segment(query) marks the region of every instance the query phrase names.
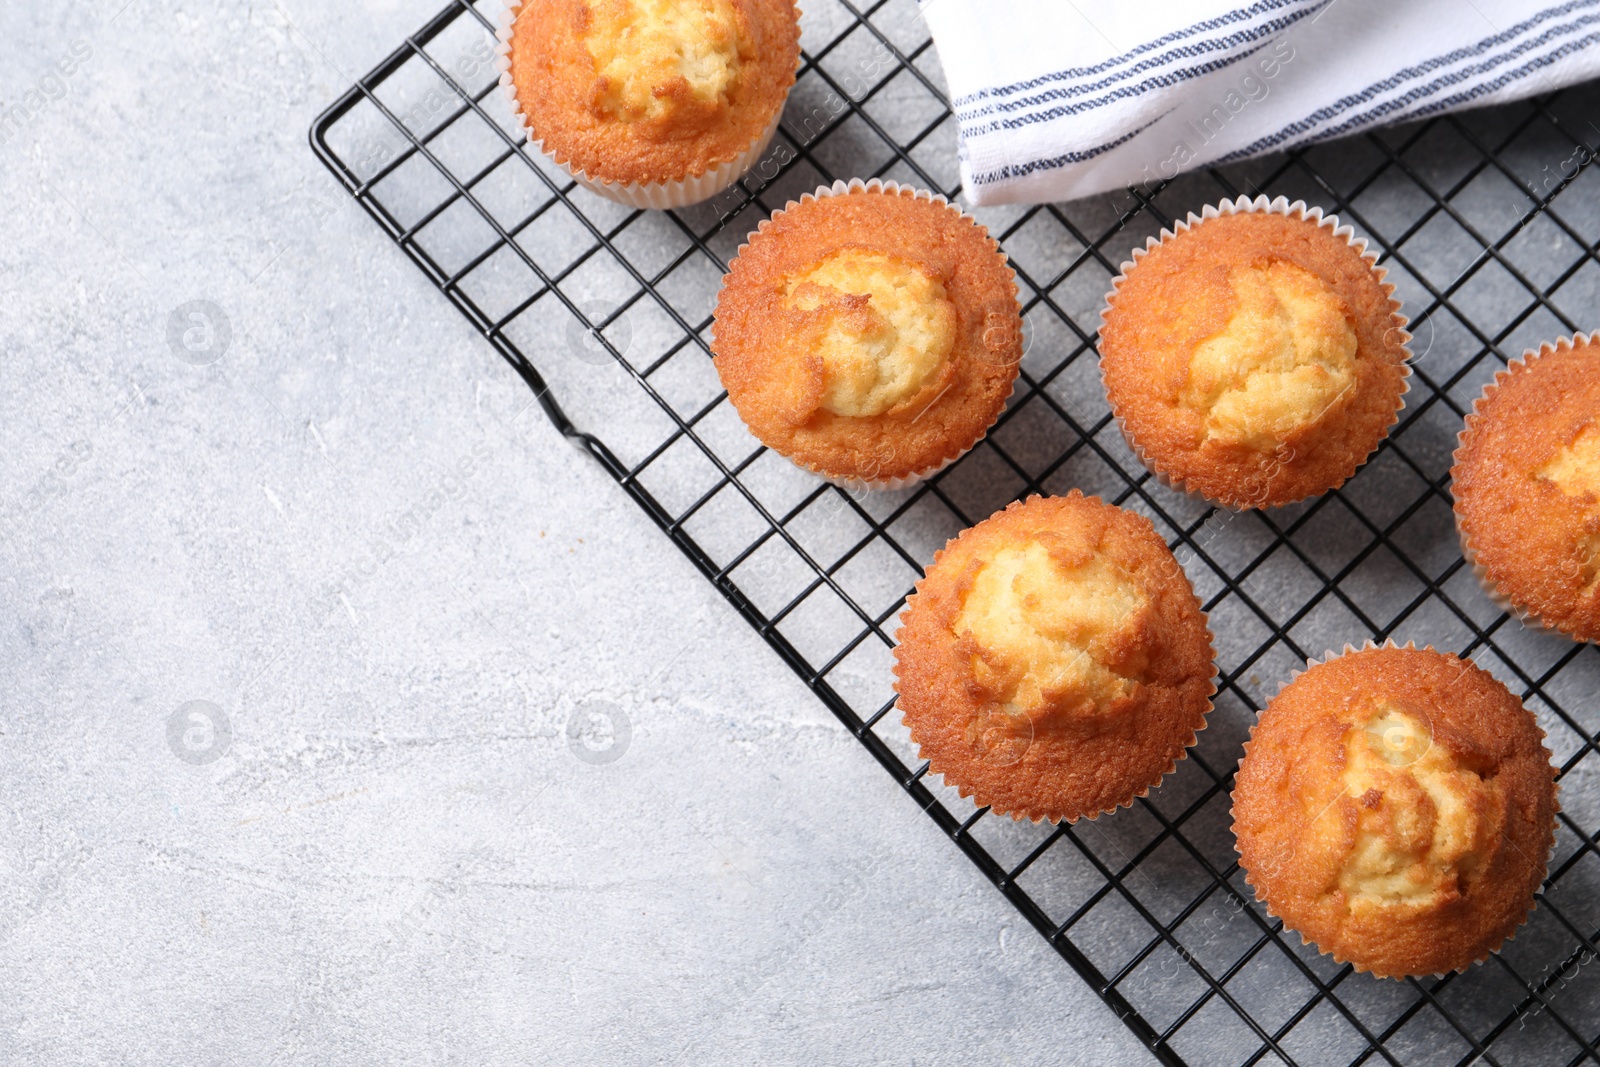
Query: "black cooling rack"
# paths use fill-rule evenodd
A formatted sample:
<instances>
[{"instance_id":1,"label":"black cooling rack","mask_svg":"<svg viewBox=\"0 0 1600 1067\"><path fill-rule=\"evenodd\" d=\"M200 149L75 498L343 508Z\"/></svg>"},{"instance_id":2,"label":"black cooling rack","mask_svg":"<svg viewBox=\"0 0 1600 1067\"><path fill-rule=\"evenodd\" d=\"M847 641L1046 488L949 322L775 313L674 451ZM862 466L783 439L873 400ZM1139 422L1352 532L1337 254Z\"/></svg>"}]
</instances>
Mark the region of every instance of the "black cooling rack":
<instances>
[{"instance_id":1,"label":"black cooling rack","mask_svg":"<svg viewBox=\"0 0 1600 1067\"><path fill-rule=\"evenodd\" d=\"M1464 413L1494 370L1541 340L1600 325L1600 182L1587 165L1600 137L1590 90L1410 125L1073 204L979 211L1018 269L1029 341L1016 396L987 441L927 485L891 494L851 494L803 475L744 432L715 379L706 344L716 286L743 236L786 201L836 178L889 177L956 195L955 131L934 53L912 0L805 0L803 67L781 131L760 167L713 203L670 213L632 211L594 197L524 149L491 62L496 0L455 0L317 118L312 147L368 213L525 379L554 423L599 461L947 835L1164 1064L1567 1063L1595 1060L1600 1023L1600 798L1598 652L1524 629L1485 600L1460 558L1450 517L1449 460ZM1558 843L1534 918L1498 956L1462 975L1395 983L1356 974L1303 946L1255 903L1235 863L1228 813L1231 772L1255 712L1308 655L1392 636L1472 656L1522 694L1548 731L1563 785ZM926 774L893 710L889 668L895 617L921 568L945 539L1020 495L1080 488L1150 516L1179 554L1211 614L1223 677L1212 724L1178 772L1136 807L1072 827L1031 826L986 814ZM1413 321L1417 359L1407 409L1382 451L1342 490L1288 509L1239 515L1210 509L1160 487L1123 447L1100 390L1094 345L1101 301L1118 266L1147 236L1210 201L1262 192L1323 205L1376 244Z\"/></svg>"}]
</instances>

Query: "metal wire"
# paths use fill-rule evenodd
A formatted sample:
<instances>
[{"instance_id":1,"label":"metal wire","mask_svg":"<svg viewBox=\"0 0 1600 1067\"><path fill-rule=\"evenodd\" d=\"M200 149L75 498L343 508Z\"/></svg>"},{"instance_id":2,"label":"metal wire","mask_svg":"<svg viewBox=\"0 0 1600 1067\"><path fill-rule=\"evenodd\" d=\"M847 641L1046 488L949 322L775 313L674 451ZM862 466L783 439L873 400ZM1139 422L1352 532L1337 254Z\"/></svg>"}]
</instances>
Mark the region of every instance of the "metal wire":
<instances>
[{"instance_id":1,"label":"metal wire","mask_svg":"<svg viewBox=\"0 0 1600 1067\"><path fill-rule=\"evenodd\" d=\"M598 460L950 838L1163 1063L1574 1063L1599 1060L1600 861L1593 700L1600 660L1593 648L1532 637L1477 595L1448 528L1448 447L1479 385L1531 337L1578 331L1571 300L1600 275L1600 223L1588 216L1600 193L1561 197L1585 176L1591 150L1570 119L1571 94L1357 138L1088 202L996 212L984 219L1013 258L1034 338L1010 407L978 450L915 491L865 498L822 483L777 493L770 453L719 424L729 409L720 388L681 401L676 367L706 368L709 307L678 280L726 268L730 241L810 182L885 175L957 195L947 161L954 122L911 0L807 0L806 49L794 99L823 101L798 120L796 101L763 170L704 210L646 213L607 206L525 151L485 62L489 3L454 0L316 119L312 148L363 207L528 382L552 422ZM1533 919L1499 956L1463 974L1400 983L1375 981L1316 954L1254 902L1231 851L1227 796L1243 730L1287 670L1326 649L1309 643L1337 630L1340 642L1418 636L1478 660L1520 691L1555 740L1564 794L1557 849ZM1107 499L1150 515L1186 564L1222 641L1218 712L1179 773L1129 811L1073 827L1031 827L990 816L929 779L890 712L885 663L896 613L938 539L1012 498L1089 482ZM1422 352L1403 417L1369 468L1344 488L1300 507L1239 516L1202 509L1158 485L1121 445L1093 373L1098 304L1075 299L1114 274L1131 247L1202 203L1257 192L1302 196L1357 226L1401 284ZM621 367L627 389L658 417L655 438L611 446L632 424L571 419L545 377L569 356L534 333L539 360L529 356L527 318L572 324ZM510 216L489 204L488 190L507 173L536 181L538 202ZM596 312L583 272L603 266L632 291ZM616 334L637 316L655 323L659 350L638 360ZM516 281L501 308L474 292L480 276L508 265ZM567 258L555 267L535 231L557 218ZM449 146L465 133L489 147L468 164ZM902 575L888 596L868 588L885 574ZM897 140L889 126L920 113L916 127ZM1543 188L1531 184L1527 167L1543 160ZM469 47L473 60L451 64L450 47Z\"/></svg>"}]
</instances>

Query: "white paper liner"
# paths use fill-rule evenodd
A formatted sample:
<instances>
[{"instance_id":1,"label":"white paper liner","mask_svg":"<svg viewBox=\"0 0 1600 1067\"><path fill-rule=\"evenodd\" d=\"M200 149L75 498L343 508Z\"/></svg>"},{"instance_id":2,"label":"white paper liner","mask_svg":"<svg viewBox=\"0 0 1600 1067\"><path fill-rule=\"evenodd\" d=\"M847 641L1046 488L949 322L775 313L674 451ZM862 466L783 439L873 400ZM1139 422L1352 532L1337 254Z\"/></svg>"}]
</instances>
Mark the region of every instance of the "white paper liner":
<instances>
[{"instance_id":1,"label":"white paper liner","mask_svg":"<svg viewBox=\"0 0 1600 1067\"><path fill-rule=\"evenodd\" d=\"M1342 957L1330 949L1324 949L1298 930L1294 930L1252 881L1250 871L1242 865L1243 856L1238 847L1237 822L1231 818L1237 789L1230 793L1230 829L1235 838L1235 852L1240 858L1240 868L1251 891L1270 916L1284 921L1284 932L1299 933L1305 946L1310 946L1340 965L1348 963L1359 973L1369 974L1371 969ZM1326 650L1323 656L1308 658L1304 667L1292 670L1288 678L1280 684L1273 700L1298 678L1312 669L1348 655L1388 649L1419 651L1414 641L1409 641L1403 646L1390 638L1379 644L1368 638L1359 648L1347 641L1341 651ZM1501 943L1492 947L1453 972L1436 972L1433 977L1442 977L1447 973L1458 973L1482 963L1514 939L1518 931L1529 922L1538 905L1536 893L1514 932L1507 935ZM1243 766L1260 724L1259 716L1243 746L1243 752L1236 766L1236 773ZM1546 873L1555 845L1555 833L1558 823L1553 817L1549 842L1544 859ZM1470 659L1456 657L1475 669L1483 670ZM1535 725L1542 739L1549 737L1535 719ZM1558 793L1555 799L1553 815L1561 810ZM1426 645L1420 651L1439 652L1431 645ZM1544 748L1547 762L1551 757L1550 750ZM1404 976L1389 976L1396 980L1404 980Z\"/></svg>"},{"instance_id":2,"label":"white paper liner","mask_svg":"<svg viewBox=\"0 0 1600 1067\"><path fill-rule=\"evenodd\" d=\"M1581 640L1575 635L1541 616L1530 607L1519 604L1493 583L1486 569L1478 560L1458 505L1452 511L1464 561L1470 566L1480 587L1495 606L1517 620L1527 628L1560 635L1573 640ZM1591 345L1600 346L1600 329L1588 334L1570 335L1544 344L1538 349L1528 349L1518 358L1509 362L1481 391L1458 434L1457 447L1452 456L1452 482L1461 463L1468 433L1477 419L1481 418L1480 408L1499 387L1518 370L1526 370L1546 355L1573 348L1580 336Z\"/></svg>"},{"instance_id":3,"label":"white paper liner","mask_svg":"<svg viewBox=\"0 0 1600 1067\"><path fill-rule=\"evenodd\" d=\"M911 191L913 199L921 199L944 207L975 226L987 237L991 249L1008 265L1008 258L984 226L972 216L950 203L945 196L891 180L854 178L847 181L839 180L802 195L798 201L790 201L758 225L739 246L735 258L743 253L753 239L784 213L808 202L828 197L866 191L881 192L887 195L903 195L903 191ZM969 445L933 466L901 477L869 480L837 475L786 456L799 466L846 490L866 490L891 491L913 487L953 465L986 437L990 427L986 427ZM1018 374L1013 374L1007 395L994 416L997 421L1014 393ZM1017 299L1015 272L1007 266L1007 273L1011 281L1013 298L1020 318L1020 303Z\"/></svg>"},{"instance_id":4,"label":"white paper liner","mask_svg":"<svg viewBox=\"0 0 1600 1067\"><path fill-rule=\"evenodd\" d=\"M1172 561L1178 572L1184 576L1199 609L1208 647L1211 653L1211 674L1208 679L1209 689L1199 726L1194 729L1180 751L1156 780L1139 788L1125 800L1109 808L1083 814L1073 819L1065 818L1050 820L1046 813L1000 810L976 797L977 792L951 780L923 751L921 744L917 745L918 758L929 760L929 773L940 775L946 785L955 789L963 799L972 799L977 806L990 806L993 814L1011 817L1016 822L1027 820L1036 824L1043 821L1073 825L1083 820L1094 821L1103 815L1112 815L1125 808L1130 808L1138 800L1146 797L1176 771L1179 762L1187 759L1189 752L1198 744L1198 734L1210 726L1209 716L1215 709L1214 699L1219 689L1220 670L1217 663L1215 635L1210 626L1209 613L1205 612L1200 598L1182 565L1173 554ZM899 636L929 574L948 550L954 546L960 538L976 527L969 527L948 540L942 548L935 552L932 560L906 600L905 606L897 616L896 644L900 643ZM1126 510L1117 505L1107 503L1098 496L1090 496L1075 488L1064 495L1068 498L1080 497L1093 504ZM1021 501L1015 501L980 522L987 521L1010 510L1043 498L1043 494L1034 494ZM896 656L893 689L897 696L900 692L899 673L899 660ZM902 710L901 723L910 731ZM1152 530L1159 539L1160 535L1151 522Z\"/></svg>"},{"instance_id":5,"label":"white paper liner","mask_svg":"<svg viewBox=\"0 0 1600 1067\"><path fill-rule=\"evenodd\" d=\"M849 492L864 491L895 491L914 487L950 467L969 451L970 447L929 470L898 478L870 480L831 476L816 468L797 463L832 484Z\"/></svg>"},{"instance_id":6,"label":"white paper liner","mask_svg":"<svg viewBox=\"0 0 1600 1067\"><path fill-rule=\"evenodd\" d=\"M560 157L536 135L518 100L512 79L510 49L515 18L524 0L505 0L506 5L497 19L495 64L499 74L499 85L531 146L554 163L585 188L598 195L634 208L662 210L689 206L710 199L734 183L756 164L771 142L780 124L784 108L780 105L760 135L739 155L703 173L668 182L644 183L622 183L594 177Z\"/></svg>"},{"instance_id":7,"label":"white paper liner","mask_svg":"<svg viewBox=\"0 0 1600 1067\"><path fill-rule=\"evenodd\" d=\"M1376 265L1378 253L1368 251L1366 239L1356 237L1352 226L1341 225L1336 215L1325 215L1321 208L1309 206L1303 200L1290 203L1283 195L1271 200L1263 194L1253 199L1243 195L1235 199L1205 206L1198 215L1193 212L1169 229L1163 228L1159 235L1147 238L1145 248L1132 250L1132 259L1121 264L1101 311L1101 332L1111 311L1111 302L1128 275L1151 250L1207 220L1221 216L1245 213L1265 213L1305 219L1343 239L1368 263L1388 300L1392 324L1390 332L1397 332L1404 356L1400 363L1402 374L1399 402L1390 421L1369 452L1355 466L1356 471L1371 458L1403 413L1410 388L1412 351L1408 347L1413 335L1406 329L1410 320L1400 313L1401 303L1393 297L1395 286L1385 281L1387 269ZM1213 499L1160 468L1134 437L1107 390L1107 397L1119 429L1125 441L1143 465L1165 486L1198 501L1236 511L1251 510L1259 505L1246 502ZM1320 494L1313 492L1264 506L1273 507L1285 506Z\"/></svg>"}]
</instances>

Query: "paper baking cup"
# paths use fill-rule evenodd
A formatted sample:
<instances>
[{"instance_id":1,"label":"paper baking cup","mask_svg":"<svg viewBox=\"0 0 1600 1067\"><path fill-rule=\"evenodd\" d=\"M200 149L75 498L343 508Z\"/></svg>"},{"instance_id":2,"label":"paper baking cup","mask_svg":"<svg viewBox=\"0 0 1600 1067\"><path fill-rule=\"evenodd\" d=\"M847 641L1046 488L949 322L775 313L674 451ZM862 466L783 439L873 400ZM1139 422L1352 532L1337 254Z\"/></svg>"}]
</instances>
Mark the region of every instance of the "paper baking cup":
<instances>
[{"instance_id":1,"label":"paper baking cup","mask_svg":"<svg viewBox=\"0 0 1600 1067\"><path fill-rule=\"evenodd\" d=\"M1495 606L1531 629L1554 633L1573 640L1582 640L1571 632L1544 618L1527 606L1517 603L1492 581L1485 567L1479 562L1459 509L1452 508L1453 515L1464 561L1470 566L1480 586ZM1459 468L1468 433L1480 417L1480 408L1516 370L1528 368L1546 355L1573 348L1579 336L1590 344L1600 346L1600 330L1584 335L1571 335L1544 344L1538 349L1527 349L1521 357L1512 361L1486 385L1475 400L1458 436L1456 449L1452 456L1452 482L1455 469Z\"/></svg>"},{"instance_id":2,"label":"paper baking cup","mask_svg":"<svg viewBox=\"0 0 1600 1067\"><path fill-rule=\"evenodd\" d=\"M639 209L666 209L684 207L705 201L730 186L756 164L771 142L782 118L783 106L779 106L761 134L739 155L703 173L668 182L644 183L622 183L594 177L562 158L537 136L522 108L512 80L510 51L514 23L524 0L506 0L506 6L498 18L495 65L499 73L499 85L524 133L529 145L553 162L583 187L602 197Z\"/></svg>"},{"instance_id":3,"label":"paper baking cup","mask_svg":"<svg viewBox=\"0 0 1600 1067\"><path fill-rule=\"evenodd\" d=\"M897 478L869 480L829 475L816 467L794 462L832 484L849 492L892 491L912 488L950 467L969 451L971 447L942 462L936 467L929 470Z\"/></svg>"},{"instance_id":4,"label":"paper baking cup","mask_svg":"<svg viewBox=\"0 0 1600 1067\"><path fill-rule=\"evenodd\" d=\"M837 180L830 185L819 186L814 192L803 194L798 201L790 201L751 231L740 245L735 256L742 255L752 240L765 231L776 218L806 203L828 197L865 191L896 195L911 194L913 199L922 199L941 206L979 229L987 239L991 249L1001 260L1011 284L1012 299L1016 305L1019 318L1021 313L1014 272L1008 265L1008 259L988 230L971 215L952 205L945 196L891 180L854 178L848 181ZM844 489L892 491L912 487L950 467L986 437L992 422L971 443L929 468L896 478L867 480L836 474L787 456L797 465ZM999 418L1014 393L1017 375L1013 374L1006 397L995 417Z\"/></svg>"},{"instance_id":5,"label":"paper baking cup","mask_svg":"<svg viewBox=\"0 0 1600 1067\"><path fill-rule=\"evenodd\" d=\"M1239 850L1237 826L1232 817L1234 798L1234 792L1230 792L1230 829L1235 839L1235 854L1240 857L1240 868L1257 902L1261 904L1270 916L1284 922L1284 932L1300 934L1303 945L1311 947L1340 965L1349 964L1359 973L1370 973L1370 969L1343 957L1330 949L1324 949L1304 934L1290 927L1285 919L1261 893L1260 889L1251 881L1252 873L1242 865L1242 854ZM1368 638L1359 648L1347 642L1341 652L1327 650L1322 657L1308 658L1304 667L1291 671L1289 678L1280 684L1273 700L1295 680L1311 669L1348 655L1383 649L1418 651L1414 640L1402 646L1390 638L1379 644ZM1481 954L1456 970L1459 972L1481 963L1500 950L1517 936L1514 931L1500 943L1488 948ZM1236 766L1236 771L1241 768L1254 740L1259 724L1259 716L1243 746L1243 753ZM1557 821L1553 818L1544 860L1547 873L1550 854L1554 850ZM1535 893L1526 912L1516 927L1518 931L1527 924L1537 907L1538 899ZM1554 802L1554 814L1560 814L1559 791ZM1433 646L1427 645L1420 650L1438 652ZM1541 738L1548 738L1546 732L1539 727ZM1436 972L1434 977L1443 977L1446 972ZM1546 759L1552 755L1546 747Z\"/></svg>"},{"instance_id":6,"label":"paper baking cup","mask_svg":"<svg viewBox=\"0 0 1600 1067\"><path fill-rule=\"evenodd\" d=\"M1352 226L1341 225L1337 217L1298 200L1291 204L1283 195L1270 200L1264 195L1252 199L1242 195L1236 199L1205 206L1198 215L1191 211L1185 219L1147 239L1145 248L1132 250L1132 259L1121 264L1101 311L1101 332L1112 309L1111 302L1130 273L1152 249L1208 220L1225 215L1252 213L1275 214L1304 219L1342 239L1368 263L1388 301L1392 324L1390 332L1397 332L1404 357L1400 362L1402 377L1399 402L1389 423L1370 451L1356 465L1356 471L1368 461L1403 413L1410 387L1412 353L1408 345L1413 335L1406 329L1410 320L1400 313L1401 303L1393 297L1395 286L1385 281L1387 270L1375 264L1379 253L1368 251L1366 239L1356 237ZM1196 500L1239 512L1261 506L1247 501L1218 500L1186 485L1182 479L1161 468L1135 437L1107 389L1107 397L1120 432L1131 450L1161 483ZM1321 494L1312 493L1266 506L1281 507Z\"/></svg>"},{"instance_id":7,"label":"paper baking cup","mask_svg":"<svg viewBox=\"0 0 1600 1067\"><path fill-rule=\"evenodd\" d=\"M1075 819L1051 818L1049 812L1038 810L1000 810L978 795L978 790L968 788L948 778L942 768L917 744L918 758L929 761L929 773L936 774L964 799L971 799L978 807L990 807L993 814L1011 817L1016 823L1026 820L1036 823L1047 821L1072 825L1085 820L1091 821L1130 807L1138 800L1146 797L1176 771L1179 762L1187 760L1189 752L1198 744L1198 734L1209 727L1211 714L1215 709L1214 698L1218 691L1217 683L1220 673L1216 658L1215 634L1211 628L1209 614L1199 607L1211 658L1212 671L1208 679L1209 690L1199 726L1193 730L1181 749L1156 779L1138 788L1121 801L1111 807L1084 813ZM963 530L936 552L921 578L915 585L902 610L896 617L897 623L896 640L916 602L928 575L944 555L968 530ZM1081 496L1091 503L1104 506L1106 502L1097 496L1088 496L1074 488L1066 496ZM892 669L895 677L893 689L898 697L900 690L898 657ZM1033 494L1023 501L1015 502L998 512L1038 498L1041 494ZM1189 580L1191 595L1195 597L1197 606L1203 603L1193 588L1193 581ZM901 723L910 731L902 710ZM1181 572L1183 567L1173 556L1173 561Z\"/></svg>"}]
</instances>

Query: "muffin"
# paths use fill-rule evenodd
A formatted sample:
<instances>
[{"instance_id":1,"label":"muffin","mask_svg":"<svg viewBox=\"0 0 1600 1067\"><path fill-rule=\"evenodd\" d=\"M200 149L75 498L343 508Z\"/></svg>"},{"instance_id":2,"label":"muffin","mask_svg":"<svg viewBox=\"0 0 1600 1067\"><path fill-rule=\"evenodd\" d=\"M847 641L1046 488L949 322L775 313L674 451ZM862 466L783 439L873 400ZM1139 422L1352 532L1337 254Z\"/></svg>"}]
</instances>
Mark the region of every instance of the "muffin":
<instances>
[{"instance_id":1,"label":"muffin","mask_svg":"<svg viewBox=\"0 0 1600 1067\"><path fill-rule=\"evenodd\" d=\"M1600 347L1595 336L1581 336L1546 345L1512 364L1487 387L1466 421L1452 471L1454 506L1464 554L1493 598L1531 624L1545 626L1587 643L1600 640Z\"/></svg>"},{"instance_id":2,"label":"muffin","mask_svg":"<svg viewBox=\"0 0 1600 1067\"><path fill-rule=\"evenodd\" d=\"M501 82L523 122L530 142L593 192L635 207L677 207L705 200L730 185L756 162L774 134L800 61L798 13L792 0L510 0L499 30Z\"/></svg>"},{"instance_id":3,"label":"muffin","mask_svg":"<svg viewBox=\"0 0 1600 1067\"><path fill-rule=\"evenodd\" d=\"M1100 333L1101 366L1110 404L1131 448L1162 481L1231 508L1278 507L1343 485L1375 449L1397 420L1408 378L1405 320L1374 258L1348 228L1301 202L1242 198L1207 209L1148 242L1113 283Z\"/></svg>"},{"instance_id":4,"label":"muffin","mask_svg":"<svg viewBox=\"0 0 1600 1067\"><path fill-rule=\"evenodd\" d=\"M1000 414L1013 389L1022 353L1022 328L1014 274L985 229L933 194L890 183L856 181L809 193L762 223L733 260L715 309L713 348L716 370L742 420L763 443L811 471L846 484L898 488L936 471L975 445Z\"/></svg>"},{"instance_id":5,"label":"muffin","mask_svg":"<svg viewBox=\"0 0 1600 1067\"><path fill-rule=\"evenodd\" d=\"M1073 820L1113 810L1147 794L1187 753L1210 710L1216 672L1207 620L1184 572L1148 519L1074 491L1066 497L1031 497L966 530L939 552L903 612L895 665L899 706L911 737L932 771L976 802L1017 819Z\"/></svg>"},{"instance_id":6,"label":"muffin","mask_svg":"<svg viewBox=\"0 0 1600 1067\"><path fill-rule=\"evenodd\" d=\"M1500 947L1531 912L1554 839L1556 788L1542 729L1505 686L1474 664L1436 651L1391 646L1344 654L1310 666L1283 689L1259 718L1239 767L1233 798L1234 831L1246 879L1271 913L1335 960L1382 977L1420 976L1463 969Z\"/></svg>"}]
</instances>

